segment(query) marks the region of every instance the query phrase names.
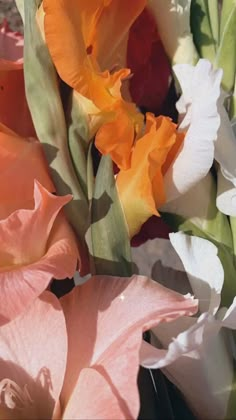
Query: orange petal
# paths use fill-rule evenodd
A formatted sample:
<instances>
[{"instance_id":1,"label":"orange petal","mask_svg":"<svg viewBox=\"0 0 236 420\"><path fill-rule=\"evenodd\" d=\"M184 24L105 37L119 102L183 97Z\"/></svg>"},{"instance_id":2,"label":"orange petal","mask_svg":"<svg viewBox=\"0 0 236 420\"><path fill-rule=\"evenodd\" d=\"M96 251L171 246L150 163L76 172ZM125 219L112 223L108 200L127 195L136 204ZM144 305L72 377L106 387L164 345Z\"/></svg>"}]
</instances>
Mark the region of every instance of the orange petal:
<instances>
[{"instance_id":1,"label":"orange petal","mask_svg":"<svg viewBox=\"0 0 236 420\"><path fill-rule=\"evenodd\" d=\"M127 8L127 0L113 0L111 1L107 1L107 6L103 8L93 33L93 37L86 43L93 46L92 53L96 58L102 70L108 69L111 70L116 65L122 65L122 67L126 67L126 60L127 38L130 27L144 8L147 0L130 0Z\"/></svg>"},{"instance_id":2,"label":"orange petal","mask_svg":"<svg viewBox=\"0 0 236 420\"><path fill-rule=\"evenodd\" d=\"M119 168L126 169L130 167L132 149L136 135L140 130L141 125L142 127L143 118L142 114L138 112L133 104L125 103L120 101L120 107L117 107L114 113L114 119L103 124L97 132L95 140L95 144L99 151L104 155L109 154Z\"/></svg>"},{"instance_id":3,"label":"orange petal","mask_svg":"<svg viewBox=\"0 0 236 420\"><path fill-rule=\"evenodd\" d=\"M24 138L19 136L0 123L0 165L1 169L0 176L0 195L1 199L0 214L0 219L7 217L12 212L20 208L30 208L33 204L33 197L34 179L37 179L44 187L50 191L54 191L55 189L49 176L47 164L43 152L42 147L37 140Z\"/></svg>"},{"instance_id":4,"label":"orange petal","mask_svg":"<svg viewBox=\"0 0 236 420\"><path fill-rule=\"evenodd\" d=\"M0 221L0 234L1 244L5 244L0 250L0 292L1 296L0 309L0 324L14 318L28 305L47 288L49 283L52 278L61 279L68 277L72 277L76 269L78 257L78 252L74 236L64 218L56 219L57 215L61 209L71 198L71 196L57 197L49 193L39 184L35 183L34 197L35 201L35 206L33 210L17 210L4 220Z\"/></svg>"},{"instance_id":5,"label":"orange petal","mask_svg":"<svg viewBox=\"0 0 236 420\"><path fill-rule=\"evenodd\" d=\"M69 85L75 88L80 79L80 69L84 61L87 56L86 49L88 46L86 45L83 32L87 32L91 25L89 24L95 19L97 8L97 1L72 0L69 2L65 0L43 0L43 6L45 14L45 35L47 44L54 63L61 78Z\"/></svg>"},{"instance_id":6,"label":"orange petal","mask_svg":"<svg viewBox=\"0 0 236 420\"><path fill-rule=\"evenodd\" d=\"M136 142L133 150L130 169L122 170L117 174L117 186L120 198L124 211L129 230L130 238L139 231L143 223L152 215L158 215L157 208L165 202L165 194L163 181L162 168L170 150L175 143L176 139L176 127L168 117L161 117L155 118L150 112L146 117L146 132L143 137Z\"/></svg>"},{"instance_id":7,"label":"orange petal","mask_svg":"<svg viewBox=\"0 0 236 420\"><path fill-rule=\"evenodd\" d=\"M122 44L122 53L124 56L123 40L126 40L129 29L136 18L142 11L146 2L145 0L130 0L128 8L126 0L90 0L89 2L84 0L72 0L69 2L65 0L44 0L43 5L45 13L45 34L47 43L54 62L61 77L68 84L74 87L80 77L80 67L87 55L95 58L102 70L111 70L110 66L113 61L112 67L117 64L114 60L116 59L118 47Z\"/></svg>"},{"instance_id":8,"label":"orange petal","mask_svg":"<svg viewBox=\"0 0 236 420\"><path fill-rule=\"evenodd\" d=\"M64 316L58 299L52 294L48 292L45 292L37 299L18 317L13 321L5 325L0 328L1 355L0 362L0 375L1 405L9 417L1 417L1 408L0 411L0 418L21 419L47 419L52 418L55 402L58 400L63 382L66 365L67 351L67 336ZM10 391L16 389L16 397L10 395ZM24 402L20 401L17 396L25 396ZM8 385L8 392L4 387L4 383ZM13 408L8 407L12 402Z\"/></svg>"},{"instance_id":9,"label":"orange petal","mask_svg":"<svg viewBox=\"0 0 236 420\"><path fill-rule=\"evenodd\" d=\"M68 335L68 356L65 380L61 395L62 410L66 410L67 418L72 418L75 412L80 419L80 406L83 410L81 415L85 418L99 418L102 412L101 418L136 418L139 410L139 399L137 385L137 377L139 365L139 352L142 340L142 332L151 328L161 322L170 321L185 314L192 314L196 312L197 306L196 302L165 288L143 276L134 276L130 278L124 278L104 276L94 276L83 285L77 287L61 299L66 320ZM97 395L91 400L85 399L86 392L90 395ZM94 368L96 372L87 371L86 368ZM108 402L107 409L103 406ZM87 383L90 388L88 392ZM95 386L99 383L100 387ZM80 393L75 392L79 389Z\"/></svg>"}]
</instances>

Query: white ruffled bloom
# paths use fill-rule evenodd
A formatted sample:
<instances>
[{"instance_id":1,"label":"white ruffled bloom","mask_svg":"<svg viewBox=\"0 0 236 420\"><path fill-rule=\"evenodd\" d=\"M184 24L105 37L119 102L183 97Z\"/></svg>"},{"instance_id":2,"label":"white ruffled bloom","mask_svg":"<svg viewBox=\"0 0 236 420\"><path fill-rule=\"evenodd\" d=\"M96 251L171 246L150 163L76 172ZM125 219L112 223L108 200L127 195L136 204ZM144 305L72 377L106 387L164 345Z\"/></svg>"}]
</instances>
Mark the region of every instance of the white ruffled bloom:
<instances>
[{"instance_id":1,"label":"white ruffled bloom","mask_svg":"<svg viewBox=\"0 0 236 420\"><path fill-rule=\"evenodd\" d=\"M144 343L141 351L142 365L149 368L162 368L171 381L176 384L183 393L187 401L194 412L199 418L216 419L223 419L226 415L233 379L233 359L232 334L231 329L236 329L236 298L229 309L223 308L219 309L224 278L223 268L217 254L217 248L210 242L201 238L186 235L182 233L170 234L170 242L181 259L189 281L189 290L193 292L195 297L199 299L199 317L182 317L178 321L163 325L153 330L154 336L153 343L161 343L163 348L159 349ZM186 277L184 272L171 270L164 272L156 264L155 275L167 286L175 284L175 288L183 291L184 286L186 290ZM166 252L164 264L168 264L168 256ZM170 261L168 265L177 266ZM159 252L160 260L163 254Z\"/></svg>"}]
</instances>

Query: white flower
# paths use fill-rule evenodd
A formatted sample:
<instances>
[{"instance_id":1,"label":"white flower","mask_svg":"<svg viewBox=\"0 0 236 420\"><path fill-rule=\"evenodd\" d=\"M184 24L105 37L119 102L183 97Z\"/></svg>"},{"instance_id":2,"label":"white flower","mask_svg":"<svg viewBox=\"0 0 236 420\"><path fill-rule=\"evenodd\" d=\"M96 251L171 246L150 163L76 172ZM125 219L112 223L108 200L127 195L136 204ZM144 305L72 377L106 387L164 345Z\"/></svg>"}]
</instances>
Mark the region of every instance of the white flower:
<instances>
[{"instance_id":1,"label":"white flower","mask_svg":"<svg viewBox=\"0 0 236 420\"><path fill-rule=\"evenodd\" d=\"M182 233L170 234L170 241L181 259L189 280L190 289L199 300L199 317L182 317L176 322L172 322L159 327L153 330L155 337L153 343L157 342L162 344L163 349L156 349L147 343L143 344L141 355L143 361L142 365L149 368L162 368L171 381L175 383L183 393L190 406L196 415L201 418L220 419L225 417L233 380L233 350L230 346L232 338L230 329L236 329L236 298L229 309L223 308L219 309L224 278L223 268L217 254L217 248L209 241L196 237L186 235ZM181 282L181 276L171 277L170 270L164 284L168 286L169 282L174 280ZM160 270L157 276L163 276ZM181 275L185 276L184 271ZM174 286L178 289L178 285Z\"/></svg>"}]
</instances>

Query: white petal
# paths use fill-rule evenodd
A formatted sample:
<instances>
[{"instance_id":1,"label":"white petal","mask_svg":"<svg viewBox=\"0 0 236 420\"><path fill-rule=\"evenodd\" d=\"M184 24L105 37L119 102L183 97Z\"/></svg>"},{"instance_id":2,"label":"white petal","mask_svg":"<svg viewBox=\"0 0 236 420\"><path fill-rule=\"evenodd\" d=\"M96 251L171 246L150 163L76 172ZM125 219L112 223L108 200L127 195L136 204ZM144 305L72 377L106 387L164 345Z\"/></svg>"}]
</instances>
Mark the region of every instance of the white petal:
<instances>
[{"instance_id":1,"label":"white petal","mask_svg":"<svg viewBox=\"0 0 236 420\"><path fill-rule=\"evenodd\" d=\"M188 236L179 232L170 234L170 240L173 246L180 257L187 273L195 297L199 299L199 308L201 312L207 312L214 314L217 312L221 298L221 292L223 285L224 277L224 273L222 265L217 255L217 247L210 242L204 239L192 236Z\"/></svg>"},{"instance_id":2,"label":"white petal","mask_svg":"<svg viewBox=\"0 0 236 420\"><path fill-rule=\"evenodd\" d=\"M183 317L164 325L160 325L152 330L155 337L152 341L158 348L161 345L165 349L155 348L147 343L143 342L141 347L140 354L141 365L147 368L162 368L171 364L184 355L193 351L200 349L204 343L209 341L213 337L218 334L221 327L221 322L215 320L215 318L205 313L203 314L197 319L193 317Z\"/></svg>"},{"instance_id":3,"label":"white petal","mask_svg":"<svg viewBox=\"0 0 236 420\"><path fill-rule=\"evenodd\" d=\"M218 209L223 213L230 216L236 216L236 188L231 181L230 181L224 177L221 171L222 170L218 170L217 179L217 195L216 204ZM236 153L235 156L236 158Z\"/></svg>"},{"instance_id":4,"label":"white petal","mask_svg":"<svg viewBox=\"0 0 236 420\"><path fill-rule=\"evenodd\" d=\"M152 12L157 23L159 33L167 54L172 62L183 62L183 57L185 62L195 63L198 57L198 54L194 45L190 28L190 8L191 0L184 0L180 1L172 0L148 0L147 5ZM171 27L171 31L167 29Z\"/></svg>"},{"instance_id":5,"label":"white petal","mask_svg":"<svg viewBox=\"0 0 236 420\"><path fill-rule=\"evenodd\" d=\"M217 139L215 146L215 159L219 162L221 169L222 173L225 178L229 180L236 186L236 167L235 163L236 151L236 138L228 115L224 107L223 102L224 97L220 99L218 106L218 110L220 115L221 120L220 125L218 132Z\"/></svg>"},{"instance_id":6,"label":"white petal","mask_svg":"<svg viewBox=\"0 0 236 420\"><path fill-rule=\"evenodd\" d=\"M199 419L225 419L233 378L233 362L231 354L228 351L223 334L221 332L204 346L203 350L197 350L182 357L172 364L162 370L170 380L178 387L185 397L190 407Z\"/></svg>"},{"instance_id":7,"label":"white petal","mask_svg":"<svg viewBox=\"0 0 236 420\"><path fill-rule=\"evenodd\" d=\"M155 271L155 266L158 261L161 261L162 265L172 268L179 271L185 271L182 262L170 243L169 239L154 238L156 239L149 240L140 246L132 248L132 260L138 268L138 272L143 275L153 278L153 268ZM154 277L154 280L160 280Z\"/></svg>"},{"instance_id":8,"label":"white petal","mask_svg":"<svg viewBox=\"0 0 236 420\"><path fill-rule=\"evenodd\" d=\"M185 317L164 325L160 325L153 330L155 336L152 343L159 345L159 343L169 350L159 349L155 349L146 343L142 346L140 355L143 366L150 368L164 367L163 371L170 380L181 390L194 413L200 418L208 418L213 419L224 418L230 393L233 377L233 367L232 356L227 347L224 335L220 330L222 324L207 314L203 314L197 321L193 318ZM186 326L187 330L183 331Z\"/></svg>"},{"instance_id":9,"label":"white petal","mask_svg":"<svg viewBox=\"0 0 236 420\"><path fill-rule=\"evenodd\" d=\"M215 200L215 183L212 175L209 172L204 178L199 181L196 185L184 194L169 202L168 202L159 209L162 212L166 212L179 215L186 219L192 219L190 220L202 229L204 224L210 216L209 211L210 207L212 207L212 200Z\"/></svg>"},{"instance_id":10,"label":"white petal","mask_svg":"<svg viewBox=\"0 0 236 420\"><path fill-rule=\"evenodd\" d=\"M235 297L232 304L231 305L226 312L222 320L222 322L223 326L234 330L236 329L236 297Z\"/></svg>"},{"instance_id":11,"label":"white petal","mask_svg":"<svg viewBox=\"0 0 236 420\"><path fill-rule=\"evenodd\" d=\"M213 70L211 63L202 58L194 68L189 65L178 65L174 66L174 70L178 79L180 80L183 94L180 99L179 106L179 111L187 110L185 116L181 115L182 120L180 125L179 130L183 131L187 130L182 147L172 165L171 165L164 178L167 201L171 201L191 188L201 179L207 174L213 162L214 154L214 142L217 137L217 132L220 122L220 118L217 109L217 103L220 93L220 84L222 76L222 70ZM187 70L189 70L191 77L186 77Z\"/></svg>"}]
</instances>

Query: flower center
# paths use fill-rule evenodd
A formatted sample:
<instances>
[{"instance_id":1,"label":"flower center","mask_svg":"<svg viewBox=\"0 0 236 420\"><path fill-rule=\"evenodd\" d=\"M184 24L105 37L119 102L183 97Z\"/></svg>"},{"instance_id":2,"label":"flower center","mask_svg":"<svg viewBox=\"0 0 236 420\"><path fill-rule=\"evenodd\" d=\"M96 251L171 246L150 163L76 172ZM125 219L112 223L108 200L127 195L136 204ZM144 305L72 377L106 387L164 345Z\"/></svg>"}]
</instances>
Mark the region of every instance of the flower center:
<instances>
[{"instance_id":1,"label":"flower center","mask_svg":"<svg viewBox=\"0 0 236 420\"><path fill-rule=\"evenodd\" d=\"M27 386L27 384L24 385L23 389L22 389L13 381L7 378L6 378L0 381L0 406L2 405L10 409L12 409L23 410L34 402L30 396Z\"/></svg>"}]
</instances>

